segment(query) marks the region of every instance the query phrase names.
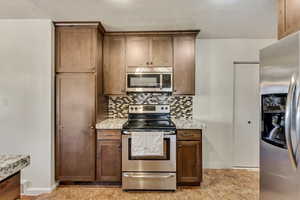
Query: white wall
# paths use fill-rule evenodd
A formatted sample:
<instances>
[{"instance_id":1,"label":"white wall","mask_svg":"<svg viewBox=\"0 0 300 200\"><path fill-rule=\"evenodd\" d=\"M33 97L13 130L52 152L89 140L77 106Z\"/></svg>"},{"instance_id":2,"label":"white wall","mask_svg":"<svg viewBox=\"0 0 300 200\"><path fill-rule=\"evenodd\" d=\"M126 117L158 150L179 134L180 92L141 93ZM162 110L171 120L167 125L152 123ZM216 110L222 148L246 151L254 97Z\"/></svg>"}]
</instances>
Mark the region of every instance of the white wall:
<instances>
[{"instance_id":1,"label":"white wall","mask_svg":"<svg viewBox=\"0 0 300 200\"><path fill-rule=\"evenodd\" d=\"M1 130L0 141L0 154L29 154L31 157L31 165L22 171L22 181L27 180L29 184L29 188L26 193L45 192L55 185L54 176L53 141L54 137L53 122L53 82L54 78L53 57L53 46L52 42L53 32L52 22L49 20L0 20L0 120L0 126Z\"/></svg>"},{"instance_id":2,"label":"white wall","mask_svg":"<svg viewBox=\"0 0 300 200\"><path fill-rule=\"evenodd\" d=\"M197 50L196 89L196 96L194 99L194 106L193 110L195 118L201 119L207 123L207 127L204 131L203 141L204 167L209 168L231 168L233 163L233 79L233 61L259 61L259 50L275 41L272 39L197 39Z\"/></svg>"}]
</instances>

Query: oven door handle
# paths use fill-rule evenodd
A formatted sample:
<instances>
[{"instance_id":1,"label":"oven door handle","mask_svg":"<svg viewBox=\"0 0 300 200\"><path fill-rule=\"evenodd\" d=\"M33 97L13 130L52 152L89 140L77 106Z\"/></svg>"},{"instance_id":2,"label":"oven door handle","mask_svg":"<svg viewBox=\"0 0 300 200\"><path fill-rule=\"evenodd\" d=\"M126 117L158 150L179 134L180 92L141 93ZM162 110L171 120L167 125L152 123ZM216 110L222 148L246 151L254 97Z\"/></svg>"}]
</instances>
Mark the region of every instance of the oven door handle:
<instances>
[{"instance_id":1,"label":"oven door handle","mask_svg":"<svg viewBox=\"0 0 300 200\"><path fill-rule=\"evenodd\" d=\"M167 179L165 178L170 178L175 176L174 174L164 175L165 176L150 175L137 175L127 174L122 175L125 177L132 178L153 178L151 179L156 178L163 178Z\"/></svg>"},{"instance_id":2,"label":"oven door handle","mask_svg":"<svg viewBox=\"0 0 300 200\"><path fill-rule=\"evenodd\" d=\"M164 135L172 135L176 134L176 131L171 131L167 132L164 132ZM127 135L131 135L132 131L122 131L122 134Z\"/></svg>"}]
</instances>

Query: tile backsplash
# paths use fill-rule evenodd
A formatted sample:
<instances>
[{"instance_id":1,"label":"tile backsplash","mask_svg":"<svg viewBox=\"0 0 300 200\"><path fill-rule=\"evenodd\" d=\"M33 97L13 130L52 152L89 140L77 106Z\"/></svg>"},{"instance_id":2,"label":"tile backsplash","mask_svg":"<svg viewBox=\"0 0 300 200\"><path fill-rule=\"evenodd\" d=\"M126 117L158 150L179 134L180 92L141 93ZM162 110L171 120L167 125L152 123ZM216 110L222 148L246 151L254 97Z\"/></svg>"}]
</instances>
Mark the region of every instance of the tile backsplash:
<instances>
[{"instance_id":1,"label":"tile backsplash","mask_svg":"<svg viewBox=\"0 0 300 200\"><path fill-rule=\"evenodd\" d=\"M193 106L193 96L173 96L167 93L133 93L126 96L109 96L109 100L108 113L109 118L128 118L128 106L131 104L169 104L171 107L171 113L172 117L176 118L180 118L191 119L193 111L192 112Z\"/></svg>"}]
</instances>

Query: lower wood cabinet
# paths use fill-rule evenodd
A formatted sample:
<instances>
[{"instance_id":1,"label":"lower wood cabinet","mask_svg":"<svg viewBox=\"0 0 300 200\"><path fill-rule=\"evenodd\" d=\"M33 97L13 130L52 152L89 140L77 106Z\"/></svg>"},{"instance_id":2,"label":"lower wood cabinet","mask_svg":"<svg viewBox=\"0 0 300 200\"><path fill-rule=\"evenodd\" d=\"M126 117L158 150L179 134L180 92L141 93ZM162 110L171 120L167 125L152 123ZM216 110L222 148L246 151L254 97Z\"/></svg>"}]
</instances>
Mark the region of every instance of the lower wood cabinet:
<instances>
[{"instance_id":1,"label":"lower wood cabinet","mask_svg":"<svg viewBox=\"0 0 300 200\"><path fill-rule=\"evenodd\" d=\"M203 175L202 168L202 130L178 130L177 137L177 182L179 186L197 186L201 184ZM122 150L121 137L121 130L97 130L96 159L96 181L98 182L110 184L121 184L122 179L121 176L122 171L121 168L122 164L121 163Z\"/></svg>"},{"instance_id":2,"label":"lower wood cabinet","mask_svg":"<svg viewBox=\"0 0 300 200\"><path fill-rule=\"evenodd\" d=\"M102 130L97 132L97 154L96 179L97 181L105 183L121 183L121 149L120 130Z\"/></svg>"},{"instance_id":3,"label":"lower wood cabinet","mask_svg":"<svg viewBox=\"0 0 300 200\"><path fill-rule=\"evenodd\" d=\"M0 183L0 200L16 200L20 198L20 192L21 188L20 183L20 172L16 173L18 174L13 175L5 180L1 182Z\"/></svg>"},{"instance_id":4,"label":"lower wood cabinet","mask_svg":"<svg viewBox=\"0 0 300 200\"><path fill-rule=\"evenodd\" d=\"M203 177L202 168L202 135L201 130L178 130L178 134L177 149L177 181L178 185L200 185L202 181L202 175Z\"/></svg>"}]
</instances>

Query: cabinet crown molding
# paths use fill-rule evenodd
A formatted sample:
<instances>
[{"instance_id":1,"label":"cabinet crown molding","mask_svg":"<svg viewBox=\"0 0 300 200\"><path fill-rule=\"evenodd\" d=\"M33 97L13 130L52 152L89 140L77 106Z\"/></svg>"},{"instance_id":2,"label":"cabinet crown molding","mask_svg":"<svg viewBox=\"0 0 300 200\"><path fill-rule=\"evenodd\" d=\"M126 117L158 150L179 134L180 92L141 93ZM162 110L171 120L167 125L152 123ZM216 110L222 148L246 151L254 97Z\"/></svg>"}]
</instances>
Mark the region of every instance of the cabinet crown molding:
<instances>
[{"instance_id":1,"label":"cabinet crown molding","mask_svg":"<svg viewBox=\"0 0 300 200\"><path fill-rule=\"evenodd\" d=\"M200 31L200 30L196 29L198 30L183 30L165 31L166 30L158 31L123 31L109 32L109 31L105 33L105 35L110 36L125 35L123 36L134 35L146 35L144 36L151 35L185 35L190 34L188 35L193 35L197 36Z\"/></svg>"},{"instance_id":2,"label":"cabinet crown molding","mask_svg":"<svg viewBox=\"0 0 300 200\"><path fill-rule=\"evenodd\" d=\"M106 31L101 22L97 21L55 21L53 22L56 27L63 26L72 26L70 27L75 26L80 27L78 26L93 27L97 28L103 33L107 32Z\"/></svg>"}]
</instances>

